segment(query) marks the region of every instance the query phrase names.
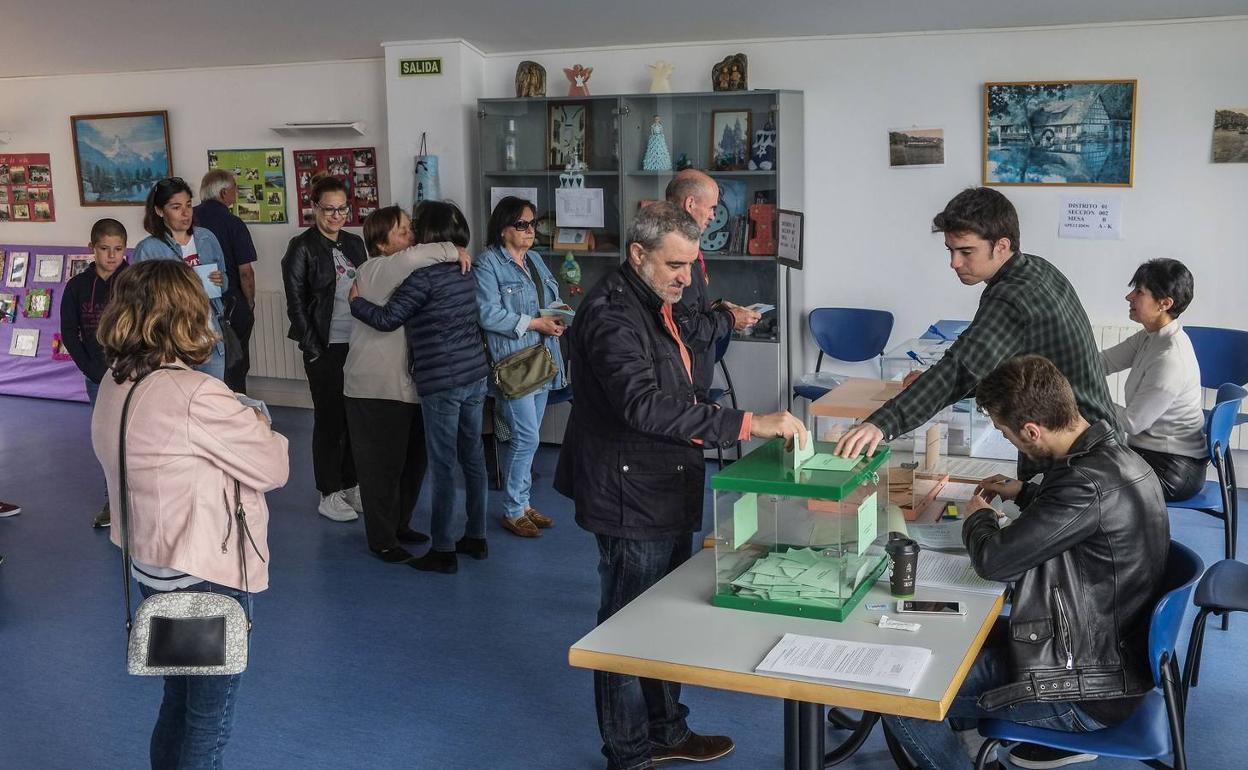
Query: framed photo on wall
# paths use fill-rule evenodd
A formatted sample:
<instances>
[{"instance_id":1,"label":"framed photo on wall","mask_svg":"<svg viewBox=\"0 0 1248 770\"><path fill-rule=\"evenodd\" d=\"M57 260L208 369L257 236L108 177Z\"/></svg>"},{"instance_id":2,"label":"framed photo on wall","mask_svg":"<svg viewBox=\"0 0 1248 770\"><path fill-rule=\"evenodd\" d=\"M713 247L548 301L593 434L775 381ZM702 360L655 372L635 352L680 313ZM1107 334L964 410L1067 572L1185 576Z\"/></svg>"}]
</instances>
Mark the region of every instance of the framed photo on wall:
<instances>
[{"instance_id":1,"label":"framed photo on wall","mask_svg":"<svg viewBox=\"0 0 1248 770\"><path fill-rule=\"evenodd\" d=\"M562 170L574 159L587 160L590 150L591 133L589 115L589 104L585 102L552 102L548 109L548 169L553 170Z\"/></svg>"},{"instance_id":2,"label":"framed photo on wall","mask_svg":"<svg viewBox=\"0 0 1248 770\"><path fill-rule=\"evenodd\" d=\"M80 201L82 206L104 206L143 205L152 184L173 174L168 125L168 112L158 111L70 116Z\"/></svg>"},{"instance_id":3,"label":"framed photo on wall","mask_svg":"<svg viewBox=\"0 0 1248 770\"><path fill-rule=\"evenodd\" d=\"M1137 84L1135 80L1044 81L988 83L984 84L983 129L983 180L985 185L1104 186L1132 186Z\"/></svg>"},{"instance_id":4,"label":"framed photo on wall","mask_svg":"<svg viewBox=\"0 0 1248 770\"><path fill-rule=\"evenodd\" d=\"M710 165L713 170L745 170L750 159L752 116L748 110L718 110L712 112L710 144Z\"/></svg>"}]
</instances>

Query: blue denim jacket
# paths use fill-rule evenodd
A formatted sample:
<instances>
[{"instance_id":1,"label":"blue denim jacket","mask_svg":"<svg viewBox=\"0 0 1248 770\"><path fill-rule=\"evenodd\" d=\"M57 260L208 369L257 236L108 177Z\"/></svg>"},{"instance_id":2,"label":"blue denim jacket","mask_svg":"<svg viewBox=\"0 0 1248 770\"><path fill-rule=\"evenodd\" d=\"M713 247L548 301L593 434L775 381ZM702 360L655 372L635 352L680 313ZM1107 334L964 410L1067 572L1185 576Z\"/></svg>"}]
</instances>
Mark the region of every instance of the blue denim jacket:
<instances>
[{"instance_id":1,"label":"blue denim jacket","mask_svg":"<svg viewBox=\"0 0 1248 770\"><path fill-rule=\"evenodd\" d=\"M196 246L198 258L201 264L214 264L223 275L222 293L223 297L229 287L223 252L219 242L215 235L207 228L199 227L192 230ZM137 244L131 262L136 263L155 259L182 260L181 247L171 239L161 239L154 236L149 236ZM212 322L215 331L220 332L217 319L224 313L223 299L219 297L210 299L213 315ZM218 346L219 352L225 350L219 341Z\"/></svg>"},{"instance_id":2,"label":"blue denim jacket","mask_svg":"<svg viewBox=\"0 0 1248 770\"><path fill-rule=\"evenodd\" d=\"M528 274L500 247L491 247L475 258L472 274L476 281L476 293L480 325L484 331L493 364L514 353L537 344L542 336L537 332L528 330L529 321L539 313L537 292ZM542 281L546 308L564 303L559 297L559 285L539 254L530 250L525 258L538 270L538 278ZM546 336L545 343L553 356L559 373L546 389L559 389L566 385L566 376L558 339Z\"/></svg>"}]
</instances>

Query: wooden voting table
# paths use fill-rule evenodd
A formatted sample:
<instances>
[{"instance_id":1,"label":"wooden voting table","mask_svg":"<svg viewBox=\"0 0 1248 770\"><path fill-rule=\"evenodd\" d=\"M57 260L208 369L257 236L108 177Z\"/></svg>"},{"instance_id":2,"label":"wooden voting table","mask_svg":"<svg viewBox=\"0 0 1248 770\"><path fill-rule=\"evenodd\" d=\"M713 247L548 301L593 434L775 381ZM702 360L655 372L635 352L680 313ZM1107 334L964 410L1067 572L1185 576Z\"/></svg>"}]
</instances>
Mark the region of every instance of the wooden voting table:
<instances>
[{"instance_id":1,"label":"wooden voting table","mask_svg":"<svg viewBox=\"0 0 1248 770\"><path fill-rule=\"evenodd\" d=\"M788 770L822 770L824 755L824 704L879 713L936 720L943 719L1002 607L1003 595L918 587L914 599L959 599L968 611L961 617L925 616L906 617L923 624L918 633L878 628L879 611L866 611L867 604L888 603L890 617L894 601L885 582L877 583L843 623L715 607L709 601L715 589L714 554L706 548L569 648L571 666L780 698L784 700L784 767ZM913 692L902 694L884 689L757 673L753 670L786 633L864 642L925 647L934 653Z\"/></svg>"}]
</instances>

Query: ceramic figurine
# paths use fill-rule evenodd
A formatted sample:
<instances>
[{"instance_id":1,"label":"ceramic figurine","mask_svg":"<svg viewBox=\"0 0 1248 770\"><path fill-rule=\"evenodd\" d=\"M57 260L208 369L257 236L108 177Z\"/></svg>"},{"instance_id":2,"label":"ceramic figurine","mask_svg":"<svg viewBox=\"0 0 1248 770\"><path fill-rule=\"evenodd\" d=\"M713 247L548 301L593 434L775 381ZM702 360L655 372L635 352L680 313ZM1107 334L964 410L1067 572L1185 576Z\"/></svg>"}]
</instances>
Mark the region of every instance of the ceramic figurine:
<instances>
[{"instance_id":1,"label":"ceramic figurine","mask_svg":"<svg viewBox=\"0 0 1248 770\"><path fill-rule=\"evenodd\" d=\"M655 114L650 130L650 134L642 165L643 170L652 171L670 171L672 167L671 157L666 142L660 117Z\"/></svg>"},{"instance_id":2,"label":"ceramic figurine","mask_svg":"<svg viewBox=\"0 0 1248 770\"><path fill-rule=\"evenodd\" d=\"M516 97L546 97L546 72L543 66L533 61L525 60L518 65L515 77Z\"/></svg>"},{"instance_id":3,"label":"ceramic figurine","mask_svg":"<svg viewBox=\"0 0 1248 770\"><path fill-rule=\"evenodd\" d=\"M686 153L681 153L678 157L675 164L675 170L678 171L693 168L693 162L688 157Z\"/></svg>"},{"instance_id":4,"label":"ceramic figurine","mask_svg":"<svg viewBox=\"0 0 1248 770\"><path fill-rule=\"evenodd\" d=\"M750 161L748 165L749 170L774 170L776 163L776 128L769 118L763 128L755 132Z\"/></svg>"},{"instance_id":5,"label":"ceramic figurine","mask_svg":"<svg viewBox=\"0 0 1248 770\"><path fill-rule=\"evenodd\" d=\"M712 68L712 87L714 91L728 91L747 90L748 59L744 53L738 53L727 57Z\"/></svg>"},{"instance_id":6,"label":"ceramic figurine","mask_svg":"<svg viewBox=\"0 0 1248 770\"><path fill-rule=\"evenodd\" d=\"M651 77L650 93L668 93L672 92L670 77L674 72L675 68L674 64L664 61L659 61L648 65Z\"/></svg>"},{"instance_id":7,"label":"ceramic figurine","mask_svg":"<svg viewBox=\"0 0 1248 770\"><path fill-rule=\"evenodd\" d=\"M564 68L564 72L570 84L568 96L573 97L590 95L587 84L593 71L593 67L585 67L580 64L576 64L571 68Z\"/></svg>"},{"instance_id":8,"label":"ceramic figurine","mask_svg":"<svg viewBox=\"0 0 1248 770\"><path fill-rule=\"evenodd\" d=\"M560 278L568 285L569 291L569 296L578 296L583 294L583 289L580 284L582 279L581 267L576 261L572 252L565 252L564 259L559 272Z\"/></svg>"}]
</instances>

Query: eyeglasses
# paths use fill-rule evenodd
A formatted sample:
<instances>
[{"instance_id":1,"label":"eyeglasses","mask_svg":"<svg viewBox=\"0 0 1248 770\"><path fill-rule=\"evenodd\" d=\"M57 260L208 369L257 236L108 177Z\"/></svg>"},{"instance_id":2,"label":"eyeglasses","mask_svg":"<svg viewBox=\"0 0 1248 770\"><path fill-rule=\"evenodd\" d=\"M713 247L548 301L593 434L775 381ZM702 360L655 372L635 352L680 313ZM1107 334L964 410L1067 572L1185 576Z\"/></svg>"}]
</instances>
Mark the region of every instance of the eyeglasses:
<instances>
[{"instance_id":1,"label":"eyeglasses","mask_svg":"<svg viewBox=\"0 0 1248 770\"><path fill-rule=\"evenodd\" d=\"M335 216L346 217L350 211L350 207L345 205L338 207L327 207L318 205L317 208L327 216Z\"/></svg>"},{"instance_id":2,"label":"eyeglasses","mask_svg":"<svg viewBox=\"0 0 1248 770\"><path fill-rule=\"evenodd\" d=\"M510 227L519 232L535 229L536 220L518 220L511 223Z\"/></svg>"}]
</instances>

